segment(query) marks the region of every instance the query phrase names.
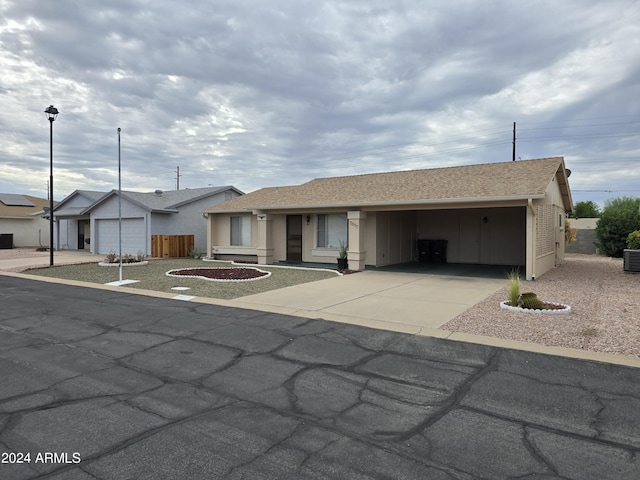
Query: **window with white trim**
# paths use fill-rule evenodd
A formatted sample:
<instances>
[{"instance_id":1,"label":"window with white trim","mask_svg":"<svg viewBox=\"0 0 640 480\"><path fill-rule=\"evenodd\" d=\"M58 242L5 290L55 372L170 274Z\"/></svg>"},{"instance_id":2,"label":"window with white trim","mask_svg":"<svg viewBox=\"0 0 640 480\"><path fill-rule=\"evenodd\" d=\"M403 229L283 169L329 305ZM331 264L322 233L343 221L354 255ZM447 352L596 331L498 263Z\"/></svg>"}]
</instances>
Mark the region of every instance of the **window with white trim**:
<instances>
[{"instance_id":1,"label":"window with white trim","mask_svg":"<svg viewBox=\"0 0 640 480\"><path fill-rule=\"evenodd\" d=\"M247 216L232 216L230 219L230 245L239 246L251 246L251 217Z\"/></svg>"},{"instance_id":2,"label":"window with white trim","mask_svg":"<svg viewBox=\"0 0 640 480\"><path fill-rule=\"evenodd\" d=\"M346 245L348 245L348 233L347 214L319 214L317 217L317 237L316 246L319 248L339 248L341 240Z\"/></svg>"}]
</instances>

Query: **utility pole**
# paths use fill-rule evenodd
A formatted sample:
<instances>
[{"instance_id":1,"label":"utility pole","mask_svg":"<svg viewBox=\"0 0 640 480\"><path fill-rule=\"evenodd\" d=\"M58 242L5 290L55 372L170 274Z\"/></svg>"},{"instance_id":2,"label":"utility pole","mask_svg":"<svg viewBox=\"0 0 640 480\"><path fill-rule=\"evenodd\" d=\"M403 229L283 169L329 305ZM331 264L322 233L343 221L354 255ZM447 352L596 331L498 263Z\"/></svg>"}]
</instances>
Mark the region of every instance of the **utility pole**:
<instances>
[{"instance_id":1,"label":"utility pole","mask_svg":"<svg viewBox=\"0 0 640 480\"><path fill-rule=\"evenodd\" d=\"M516 157L516 122L513 122L513 130L512 149L512 161L515 161Z\"/></svg>"},{"instance_id":2,"label":"utility pole","mask_svg":"<svg viewBox=\"0 0 640 480\"><path fill-rule=\"evenodd\" d=\"M178 165L176 168L176 190L179 190L180 188L180 168Z\"/></svg>"}]
</instances>

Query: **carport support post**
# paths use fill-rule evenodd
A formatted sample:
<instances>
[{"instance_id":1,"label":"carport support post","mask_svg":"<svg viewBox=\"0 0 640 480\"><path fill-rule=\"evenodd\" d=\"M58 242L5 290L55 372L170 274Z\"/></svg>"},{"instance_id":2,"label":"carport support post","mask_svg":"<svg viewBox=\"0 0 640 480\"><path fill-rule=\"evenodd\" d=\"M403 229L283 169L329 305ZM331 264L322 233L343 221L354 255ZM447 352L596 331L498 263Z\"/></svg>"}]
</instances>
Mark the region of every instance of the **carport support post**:
<instances>
[{"instance_id":1,"label":"carport support post","mask_svg":"<svg viewBox=\"0 0 640 480\"><path fill-rule=\"evenodd\" d=\"M366 222L366 212L358 211L348 211L347 213L349 238L348 251L348 268L351 270L363 270L365 267L366 252L364 243Z\"/></svg>"},{"instance_id":2,"label":"carport support post","mask_svg":"<svg viewBox=\"0 0 640 480\"><path fill-rule=\"evenodd\" d=\"M537 234L536 229L536 210L533 204L532 199L528 199L526 211L526 250L525 275L526 280L535 280L536 244L536 238Z\"/></svg>"},{"instance_id":3,"label":"carport support post","mask_svg":"<svg viewBox=\"0 0 640 480\"><path fill-rule=\"evenodd\" d=\"M264 265L273 263L273 247L272 230L273 216L265 213L263 213L259 212L252 212L257 216L258 232L258 248L257 246L258 263Z\"/></svg>"}]
</instances>

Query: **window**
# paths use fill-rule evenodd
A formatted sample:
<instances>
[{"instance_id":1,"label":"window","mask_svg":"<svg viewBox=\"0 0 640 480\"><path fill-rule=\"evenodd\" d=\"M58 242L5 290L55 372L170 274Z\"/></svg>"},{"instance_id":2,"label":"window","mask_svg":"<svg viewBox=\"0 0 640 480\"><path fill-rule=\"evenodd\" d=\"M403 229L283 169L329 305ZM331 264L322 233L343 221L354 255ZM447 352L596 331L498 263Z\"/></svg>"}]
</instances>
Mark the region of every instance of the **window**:
<instances>
[{"instance_id":1,"label":"window","mask_svg":"<svg viewBox=\"0 0 640 480\"><path fill-rule=\"evenodd\" d=\"M348 243L348 227L346 214L320 214L316 216L318 220L317 227L317 248L338 248L340 245L340 241L344 242L346 246Z\"/></svg>"},{"instance_id":2,"label":"window","mask_svg":"<svg viewBox=\"0 0 640 480\"><path fill-rule=\"evenodd\" d=\"M230 216L231 225L230 244L240 246L251 246L251 217L247 216Z\"/></svg>"}]
</instances>

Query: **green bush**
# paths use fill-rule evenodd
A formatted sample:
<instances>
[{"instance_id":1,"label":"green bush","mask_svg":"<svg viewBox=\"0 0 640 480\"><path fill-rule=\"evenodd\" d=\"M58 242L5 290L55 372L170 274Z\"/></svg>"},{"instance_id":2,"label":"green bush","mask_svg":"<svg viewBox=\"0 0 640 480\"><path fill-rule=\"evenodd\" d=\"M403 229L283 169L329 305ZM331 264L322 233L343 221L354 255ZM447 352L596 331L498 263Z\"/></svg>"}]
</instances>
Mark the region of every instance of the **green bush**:
<instances>
[{"instance_id":1,"label":"green bush","mask_svg":"<svg viewBox=\"0 0 640 480\"><path fill-rule=\"evenodd\" d=\"M630 249L640 249L640 230L636 230L636 231L630 233L627 238L627 248Z\"/></svg>"},{"instance_id":2,"label":"green bush","mask_svg":"<svg viewBox=\"0 0 640 480\"><path fill-rule=\"evenodd\" d=\"M627 239L630 233L636 230L640 230L640 198L628 197L623 197L607 201L595 231L597 239L597 245L605 255L613 257L622 257L623 251L627 246Z\"/></svg>"}]
</instances>

